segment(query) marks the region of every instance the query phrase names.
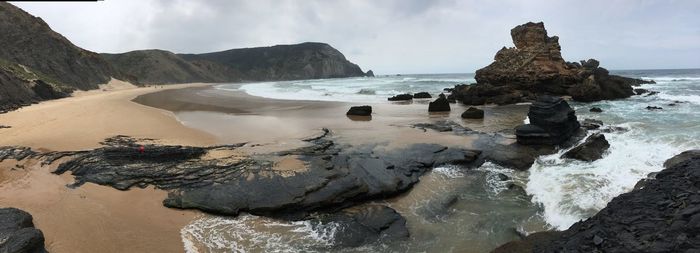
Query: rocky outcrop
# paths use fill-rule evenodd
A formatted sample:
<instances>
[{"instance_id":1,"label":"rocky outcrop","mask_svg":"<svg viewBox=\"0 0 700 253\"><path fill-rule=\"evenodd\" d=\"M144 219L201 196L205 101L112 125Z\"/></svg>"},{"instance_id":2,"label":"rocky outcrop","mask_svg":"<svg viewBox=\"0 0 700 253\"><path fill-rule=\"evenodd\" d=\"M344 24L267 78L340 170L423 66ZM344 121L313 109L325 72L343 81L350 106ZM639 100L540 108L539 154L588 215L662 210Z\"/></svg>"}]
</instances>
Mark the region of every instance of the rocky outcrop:
<instances>
[{"instance_id":1,"label":"rocky outcrop","mask_svg":"<svg viewBox=\"0 0 700 253\"><path fill-rule=\"evenodd\" d=\"M392 196L410 189L424 173L441 164L459 164L467 166L476 166L480 152L447 147L434 144L416 144L393 150L387 150L370 145L351 147L334 143L326 129L324 134L307 140L308 146L287 151L242 157L236 151L242 144L206 147L171 146L154 144L151 140L130 138L122 136L107 139L101 148L85 151L37 153L26 148L12 147L0 147L0 154L7 154L7 158L28 157L40 159L45 165L67 157L53 173L60 174L69 172L76 178L72 187L78 187L87 182L110 186L120 190L151 185L170 192L163 204L174 208L195 209L217 214L236 215L241 212L278 217L298 218L318 210L336 210L372 199ZM288 168L274 161L292 157L304 162L303 168Z\"/></svg>"},{"instance_id":2,"label":"rocky outcrop","mask_svg":"<svg viewBox=\"0 0 700 253\"><path fill-rule=\"evenodd\" d=\"M647 81L611 75L603 68L599 67L599 62L593 59L576 63L566 62L561 55L561 49L557 36L549 37L543 23L528 23L517 26L511 30L511 36L516 47L512 48L504 47L496 53L493 63L475 72L476 84L455 87L455 94L457 99L468 105L479 105L487 103L504 104L509 104L533 100L538 94L561 95L570 95L576 100L585 102L612 99L625 98L633 95L632 86L653 81Z\"/></svg>"},{"instance_id":3,"label":"rocky outcrop","mask_svg":"<svg viewBox=\"0 0 700 253\"><path fill-rule=\"evenodd\" d=\"M2 64L0 61L0 113L10 111L18 108L24 106L39 102L44 100L55 99L70 96L71 88L61 86L43 81L35 76L30 72L26 72L19 64L9 63Z\"/></svg>"},{"instance_id":4,"label":"rocky outcrop","mask_svg":"<svg viewBox=\"0 0 700 253\"><path fill-rule=\"evenodd\" d=\"M412 94L400 94L388 98L388 101L405 101L414 99Z\"/></svg>"},{"instance_id":5,"label":"rocky outcrop","mask_svg":"<svg viewBox=\"0 0 700 253\"><path fill-rule=\"evenodd\" d=\"M42 253L46 252L44 245L45 242L43 233L34 227L32 216L27 212L14 208L0 208L0 252L15 253Z\"/></svg>"},{"instance_id":6,"label":"rocky outcrop","mask_svg":"<svg viewBox=\"0 0 700 253\"><path fill-rule=\"evenodd\" d=\"M311 220L311 226L314 228L322 228L332 223L338 225L331 239L335 247L356 247L379 241L387 241L406 240L409 236L409 232L406 226L406 219L393 209L385 206L377 205L364 206L349 208L336 213L328 214L323 214L318 217Z\"/></svg>"},{"instance_id":7,"label":"rocky outcrop","mask_svg":"<svg viewBox=\"0 0 700 253\"><path fill-rule=\"evenodd\" d=\"M645 180L643 185L631 192L620 195L609 202L606 207L590 218L576 223L564 231L545 234L546 239L537 241L533 239L539 232L529 236L523 241L512 242L498 248L493 252L509 252L504 250L508 248L519 248L524 252L694 252L700 249L700 173L700 150L686 152L667 161L667 168L656 174L655 179Z\"/></svg>"},{"instance_id":8,"label":"rocky outcrop","mask_svg":"<svg viewBox=\"0 0 700 253\"><path fill-rule=\"evenodd\" d=\"M373 77L375 76L373 71L372 70L368 70L365 74L366 77Z\"/></svg>"},{"instance_id":9,"label":"rocky outcrop","mask_svg":"<svg viewBox=\"0 0 700 253\"><path fill-rule=\"evenodd\" d=\"M461 114L461 117L467 119L483 119L484 117L484 111L480 109L472 107L469 107L466 111Z\"/></svg>"},{"instance_id":10,"label":"rocky outcrop","mask_svg":"<svg viewBox=\"0 0 700 253\"><path fill-rule=\"evenodd\" d=\"M427 92L420 92L413 94L413 98L418 99L423 99L432 98L432 96Z\"/></svg>"},{"instance_id":11,"label":"rocky outcrop","mask_svg":"<svg viewBox=\"0 0 700 253\"><path fill-rule=\"evenodd\" d=\"M588 111L598 113L604 112L603 111L601 108L597 107L593 107Z\"/></svg>"},{"instance_id":12,"label":"rocky outcrop","mask_svg":"<svg viewBox=\"0 0 700 253\"><path fill-rule=\"evenodd\" d=\"M574 159L591 162L600 159L610 146L604 135L599 133L595 133L588 137L583 143L564 153L562 157Z\"/></svg>"},{"instance_id":13,"label":"rocky outcrop","mask_svg":"<svg viewBox=\"0 0 700 253\"><path fill-rule=\"evenodd\" d=\"M372 112L372 107L367 105L363 106L354 106L350 108L346 114L346 115L359 116L371 116Z\"/></svg>"},{"instance_id":14,"label":"rocky outcrop","mask_svg":"<svg viewBox=\"0 0 700 253\"><path fill-rule=\"evenodd\" d=\"M516 127L516 135L518 143L528 145L555 145L563 143L567 140L579 129L580 125L573 109L561 97L542 96L530 106L528 117L531 124L526 124Z\"/></svg>"},{"instance_id":15,"label":"rocky outcrop","mask_svg":"<svg viewBox=\"0 0 700 253\"><path fill-rule=\"evenodd\" d=\"M450 107L449 102L444 94L440 94L438 98L434 101L429 103L429 106L428 111L431 112L441 112L450 111Z\"/></svg>"},{"instance_id":16,"label":"rocky outcrop","mask_svg":"<svg viewBox=\"0 0 700 253\"><path fill-rule=\"evenodd\" d=\"M218 52L199 54L177 54L187 61L205 61L215 63L240 72L242 80L252 80L256 81L271 80L292 80L349 77L360 77L366 74L355 64L347 60L343 54L336 49L325 43L306 42L299 44L237 49Z\"/></svg>"}]
</instances>

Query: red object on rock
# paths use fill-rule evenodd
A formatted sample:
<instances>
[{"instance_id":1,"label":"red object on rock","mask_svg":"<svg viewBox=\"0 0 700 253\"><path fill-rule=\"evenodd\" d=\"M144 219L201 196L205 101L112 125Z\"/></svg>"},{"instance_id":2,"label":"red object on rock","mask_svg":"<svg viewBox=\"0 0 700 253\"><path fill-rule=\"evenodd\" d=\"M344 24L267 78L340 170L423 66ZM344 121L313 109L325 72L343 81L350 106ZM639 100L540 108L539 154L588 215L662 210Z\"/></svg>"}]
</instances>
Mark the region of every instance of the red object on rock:
<instances>
[{"instance_id":1,"label":"red object on rock","mask_svg":"<svg viewBox=\"0 0 700 253\"><path fill-rule=\"evenodd\" d=\"M145 147L143 146L139 146L138 149L139 153L144 153L145 151Z\"/></svg>"}]
</instances>

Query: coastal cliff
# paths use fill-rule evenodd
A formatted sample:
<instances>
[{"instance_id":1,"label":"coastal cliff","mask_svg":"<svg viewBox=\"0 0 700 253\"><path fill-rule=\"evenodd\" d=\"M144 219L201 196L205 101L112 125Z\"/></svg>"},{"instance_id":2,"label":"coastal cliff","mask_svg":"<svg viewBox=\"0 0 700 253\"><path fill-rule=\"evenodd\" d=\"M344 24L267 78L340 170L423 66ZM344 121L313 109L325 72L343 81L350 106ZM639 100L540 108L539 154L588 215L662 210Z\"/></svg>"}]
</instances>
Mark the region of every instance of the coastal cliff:
<instances>
[{"instance_id":1,"label":"coastal cliff","mask_svg":"<svg viewBox=\"0 0 700 253\"><path fill-rule=\"evenodd\" d=\"M455 89L455 98L468 105L479 105L491 103L500 104L510 104L535 100L536 96L544 94L550 95L571 96L575 100L585 102L614 99L627 98L634 94L632 86L652 82L643 80L612 75L605 69L599 66L599 62L594 59L585 60L580 62L566 62L562 57L558 36L549 37L543 23L529 23L517 26L511 30L511 36L515 47L504 47L496 53L493 63L476 71L475 79L478 83L470 85L458 85Z\"/></svg>"}]
</instances>

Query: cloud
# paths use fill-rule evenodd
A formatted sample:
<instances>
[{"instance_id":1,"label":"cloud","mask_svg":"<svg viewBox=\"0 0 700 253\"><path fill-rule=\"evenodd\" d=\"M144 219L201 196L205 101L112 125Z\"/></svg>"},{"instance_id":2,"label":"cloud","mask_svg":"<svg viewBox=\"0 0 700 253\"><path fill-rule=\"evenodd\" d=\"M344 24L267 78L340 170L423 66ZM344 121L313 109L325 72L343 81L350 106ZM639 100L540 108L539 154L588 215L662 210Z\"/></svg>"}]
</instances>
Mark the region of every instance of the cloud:
<instances>
[{"instance_id":1,"label":"cloud","mask_svg":"<svg viewBox=\"0 0 700 253\"><path fill-rule=\"evenodd\" d=\"M180 0L107 0L95 3L14 3L32 14L42 17L55 29L80 46L97 52L121 52L140 49L157 48L183 53L199 53L237 48L316 41L329 43L365 69L374 69L376 73L426 73L471 72L490 63L496 51L504 46L512 46L509 30L516 25L531 21L544 21L550 34L559 36L565 58L572 61L588 58L598 58L605 67L613 69L700 67L700 20L696 17L700 10L700 1L642 1L628 0L606 1L517 1L513 0L493 1L450 1L396 0L374 1L365 0L337 1L310 0L306 1L281 0L277 1Z\"/></svg>"}]
</instances>

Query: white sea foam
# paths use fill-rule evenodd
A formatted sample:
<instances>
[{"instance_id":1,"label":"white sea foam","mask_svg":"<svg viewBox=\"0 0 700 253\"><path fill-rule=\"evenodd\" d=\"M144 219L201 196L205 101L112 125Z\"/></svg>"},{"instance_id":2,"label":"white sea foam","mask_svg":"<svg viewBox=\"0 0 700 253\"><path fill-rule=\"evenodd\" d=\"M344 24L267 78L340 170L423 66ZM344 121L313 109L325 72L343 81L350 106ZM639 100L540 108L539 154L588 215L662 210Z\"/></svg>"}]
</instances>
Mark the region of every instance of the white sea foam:
<instances>
[{"instance_id":1,"label":"white sea foam","mask_svg":"<svg viewBox=\"0 0 700 253\"><path fill-rule=\"evenodd\" d=\"M539 157L530 170L530 174L526 189L528 193L533 195L533 201L540 204L544 207L544 218L549 224L558 229L565 229L580 220L591 216L604 207L614 197L630 190L641 179L646 177L649 173L661 170L663 161L682 151L677 147L662 143L651 142L638 138L639 132L634 130L626 133L606 134L607 139L611 145L607 155L601 159L593 162L584 162L559 158L567 150L562 150L555 154Z\"/></svg>"},{"instance_id":2,"label":"white sea foam","mask_svg":"<svg viewBox=\"0 0 700 253\"><path fill-rule=\"evenodd\" d=\"M657 95L659 98L671 101L675 101L688 102L700 105L700 95L674 95L662 93L661 93Z\"/></svg>"},{"instance_id":3,"label":"white sea foam","mask_svg":"<svg viewBox=\"0 0 700 253\"><path fill-rule=\"evenodd\" d=\"M440 166L433 169L433 171L448 178L459 178L464 177L464 173L462 171L463 169L457 166L447 165L443 165L445 166Z\"/></svg>"}]
</instances>

